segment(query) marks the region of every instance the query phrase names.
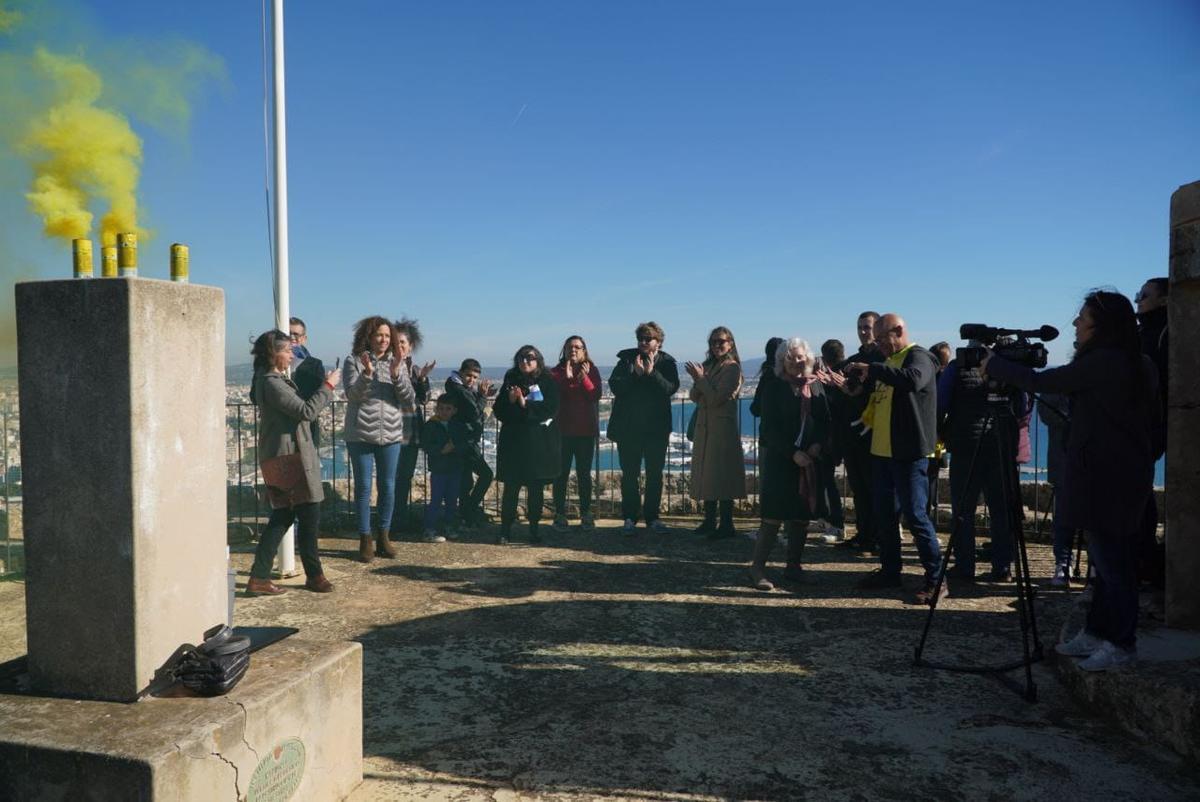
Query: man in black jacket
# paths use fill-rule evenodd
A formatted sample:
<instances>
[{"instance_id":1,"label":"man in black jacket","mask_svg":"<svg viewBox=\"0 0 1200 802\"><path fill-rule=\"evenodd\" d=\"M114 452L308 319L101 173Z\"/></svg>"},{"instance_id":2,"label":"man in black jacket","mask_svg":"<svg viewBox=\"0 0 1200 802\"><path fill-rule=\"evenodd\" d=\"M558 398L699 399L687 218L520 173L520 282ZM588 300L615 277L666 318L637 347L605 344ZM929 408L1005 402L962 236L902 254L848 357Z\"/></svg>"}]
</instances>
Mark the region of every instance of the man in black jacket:
<instances>
[{"instance_id":1,"label":"man in black jacket","mask_svg":"<svg viewBox=\"0 0 1200 802\"><path fill-rule=\"evenodd\" d=\"M859 422L869 400L873 384L870 380L864 385L856 380L841 389L845 401L840 410L845 422L843 458L854 501L856 533L854 537L837 545L861 552L872 552L878 548L877 530L872 488L872 474L870 448L871 440L870 434ZM860 349L848 359L833 368L844 372L846 365L854 363L867 364L882 362L884 358L875 341L874 326L880 316L875 311L865 311L858 316L856 323L857 335L860 341Z\"/></svg>"},{"instance_id":2,"label":"man in black jacket","mask_svg":"<svg viewBox=\"0 0 1200 802\"><path fill-rule=\"evenodd\" d=\"M639 346L618 352L618 361L609 378L609 386L614 396L613 406L607 429L607 438L617 443L619 463L622 471L621 490L625 534L633 535L639 516L656 534L668 531L659 516L667 448L672 427L671 400L680 385L676 361L660 347L665 336L661 327L652 321L639 324L635 331ZM640 504L638 479L644 459L646 474L644 503Z\"/></svg>"},{"instance_id":3,"label":"man in black jacket","mask_svg":"<svg viewBox=\"0 0 1200 802\"><path fill-rule=\"evenodd\" d=\"M322 361L311 355L307 348L307 328L303 320L292 316L289 320L289 333L292 344L293 356L292 378L302 399L307 400L324 384L326 374ZM320 430L319 420L310 421L310 426L314 447L318 447Z\"/></svg>"},{"instance_id":4,"label":"man in black jacket","mask_svg":"<svg viewBox=\"0 0 1200 802\"><path fill-rule=\"evenodd\" d=\"M875 384L864 419L871 427L871 448L881 568L861 583L862 588L901 587L901 547L899 526L901 515L908 525L925 571L925 585L916 595L917 603L932 603L940 566L940 547L927 512L928 459L936 447L937 405L936 380L938 362L930 352L910 342L905 321L893 312L880 317L875 326L875 338L886 361L874 363L856 362L847 366L847 373L862 381L873 380ZM942 584L943 596L948 589Z\"/></svg>"},{"instance_id":5,"label":"man in black jacket","mask_svg":"<svg viewBox=\"0 0 1200 802\"><path fill-rule=\"evenodd\" d=\"M1158 419L1154 427L1152 444L1156 461L1164 455L1167 444L1167 408L1169 332L1168 321L1169 278L1161 277L1148 279L1140 289L1135 298L1142 353L1153 361L1158 372L1160 409ZM1139 579L1147 581L1156 588L1165 587L1165 545L1157 541L1158 509L1155 497L1151 492L1140 531Z\"/></svg>"}]
</instances>

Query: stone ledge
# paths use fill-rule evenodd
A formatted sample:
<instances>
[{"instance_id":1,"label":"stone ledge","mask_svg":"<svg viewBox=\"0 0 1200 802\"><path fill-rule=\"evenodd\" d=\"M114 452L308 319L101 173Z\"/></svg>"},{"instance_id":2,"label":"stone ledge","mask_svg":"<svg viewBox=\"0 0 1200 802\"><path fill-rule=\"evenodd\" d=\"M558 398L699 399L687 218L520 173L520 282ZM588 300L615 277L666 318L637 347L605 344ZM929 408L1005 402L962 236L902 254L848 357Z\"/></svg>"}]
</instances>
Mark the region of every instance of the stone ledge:
<instances>
[{"instance_id":1,"label":"stone ledge","mask_svg":"<svg viewBox=\"0 0 1200 802\"><path fill-rule=\"evenodd\" d=\"M302 742L305 754L304 770L292 799L343 800L362 780L362 645L355 643L305 641L292 638L255 652L245 678L229 695L208 699L192 697L154 698L130 704L12 694L0 696L0 787L22 799L123 800L237 800L244 799L257 766L280 744L291 737Z\"/></svg>"},{"instance_id":2,"label":"stone ledge","mask_svg":"<svg viewBox=\"0 0 1200 802\"><path fill-rule=\"evenodd\" d=\"M1134 670L1093 673L1080 670L1075 659L1062 656L1050 650L1052 664L1067 688L1089 710L1108 717L1134 736L1168 748L1186 758L1200 761L1200 634L1163 628L1138 633L1139 663Z\"/></svg>"}]
</instances>

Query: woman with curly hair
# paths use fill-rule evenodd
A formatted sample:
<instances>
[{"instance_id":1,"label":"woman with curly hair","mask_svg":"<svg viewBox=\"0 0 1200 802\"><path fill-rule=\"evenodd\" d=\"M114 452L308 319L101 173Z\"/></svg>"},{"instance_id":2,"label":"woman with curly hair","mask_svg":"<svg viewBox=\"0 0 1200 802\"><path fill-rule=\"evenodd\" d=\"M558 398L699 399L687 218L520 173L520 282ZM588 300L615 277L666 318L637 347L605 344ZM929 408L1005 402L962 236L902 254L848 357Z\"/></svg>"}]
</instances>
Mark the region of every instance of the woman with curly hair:
<instances>
[{"instance_id":1,"label":"woman with curly hair","mask_svg":"<svg viewBox=\"0 0 1200 802\"><path fill-rule=\"evenodd\" d=\"M380 555L390 558L396 556L388 537L394 502L395 477L402 444L405 437L405 408L411 408L415 401L415 394L405 362L392 350L392 324L383 316L369 316L356 323L351 355L345 359L342 369L342 379L348 401L344 429L354 480L354 492L360 541L359 560L371 563L378 547ZM371 484L373 466L375 472L379 521L373 539L371 521Z\"/></svg>"},{"instance_id":2,"label":"woman with curly hair","mask_svg":"<svg viewBox=\"0 0 1200 802\"><path fill-rule=\"evenodd\" d=\"M391 346L394 356L403 361L403 369L408 375L416 397L413 404L402 406L403 418L403 437L395 481L395 501L390 525L391 537L396 538L400 533L410 529L409 505L413 478L420 449L420 434L425 422L425 406L430 396L430 384L429 375L436 365L436 360L419 365L414 362L413 353L420 348L423 340L417 320L405 318L393 322ZM444 542L445 538L439 535L425 537L428 542Z\"/></svg>"}]
</instances>

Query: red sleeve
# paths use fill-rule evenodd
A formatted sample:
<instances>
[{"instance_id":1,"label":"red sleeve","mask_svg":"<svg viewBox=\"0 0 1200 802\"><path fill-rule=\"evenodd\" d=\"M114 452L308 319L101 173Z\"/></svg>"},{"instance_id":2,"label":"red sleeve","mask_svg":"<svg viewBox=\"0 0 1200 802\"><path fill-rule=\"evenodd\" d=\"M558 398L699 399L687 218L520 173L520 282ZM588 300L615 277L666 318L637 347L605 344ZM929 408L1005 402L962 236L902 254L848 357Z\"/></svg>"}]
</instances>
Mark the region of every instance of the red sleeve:
<instances>
[{"instance_id":1,"label":"red sleeve","mask_svg":"<svg viewBox=\"0 0 1200 802\"><path fill-rule=\"evenodd\" d=\"M589 372L582 380L582 386L588 398L595 403L600 400L602 383L598 369L594 364L590 366Z\"/></svg>"}]
</instances>

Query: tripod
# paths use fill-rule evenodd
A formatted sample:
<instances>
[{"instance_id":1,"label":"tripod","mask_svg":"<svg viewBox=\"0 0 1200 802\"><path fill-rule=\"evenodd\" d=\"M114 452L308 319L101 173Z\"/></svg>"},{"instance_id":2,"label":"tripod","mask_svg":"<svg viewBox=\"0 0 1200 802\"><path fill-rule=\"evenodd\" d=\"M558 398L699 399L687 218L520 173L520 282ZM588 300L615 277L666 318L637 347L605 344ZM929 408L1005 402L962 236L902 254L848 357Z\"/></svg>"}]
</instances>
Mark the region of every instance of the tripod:
<instances>
[{"instance_id":1,"label":"tripod","mask_svg":"<svg viewBox=\"0 0 1200 802\"><path fill-rule=\"evenodd\" d=\"M1036 618L1033 604L1034 592L1030 577L1023 523L1024 518L1015 452L1017 433L1016 421L1008 396L1001 400L989 400L982 434L976 443L968 468L964 489L959 498L953 500L955 509L951 533L943 556L941 569L922 633L914 654L914 665L944 670L971 673L1003 673L1024 666L1025 672L1024 698L1031 702L1036 701L1037 692L1032 673L1032 664L1043 659L1042 645L1038 636ZM965 498L972 486L972 480L979 465L979 456L986 442L994 447L1002 479L1002 513L1006 518L1016 548L1014 573L1023 650L1021 658L997 664L963 664L929 661L922 656L937 607L938 598L948 570L958 531L968 513L967 503L971 502L969 512L973 519L976 499Z\"/></svg>"}]
</instances>

